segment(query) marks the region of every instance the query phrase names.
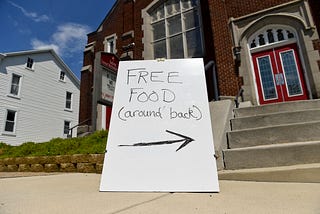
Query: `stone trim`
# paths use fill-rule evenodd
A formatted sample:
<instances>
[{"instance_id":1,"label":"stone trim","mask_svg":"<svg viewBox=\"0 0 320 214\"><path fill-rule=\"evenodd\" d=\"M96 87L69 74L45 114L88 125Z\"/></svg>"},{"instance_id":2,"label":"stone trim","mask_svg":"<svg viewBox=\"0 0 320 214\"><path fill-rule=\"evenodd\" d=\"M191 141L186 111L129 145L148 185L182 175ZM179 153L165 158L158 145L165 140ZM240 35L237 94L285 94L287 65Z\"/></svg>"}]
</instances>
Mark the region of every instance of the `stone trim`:
<instances>
[{"instance_id":1,"label":"stone trim","mask_svg":"<svg viewBox=\"0 0 320 214\"><path fill-rule=\"evenodd\" d=\"M68 172L91 173L101 173L103 168L104 154L90 154L86 155L79 154L75 155L50 156L29 157L25 157L9 158L0 159L0 172Z\"/></svg>"},{"instance_id":2,"label":"stone trim","mask_svg":"<svg viewBox=\"0 0 320 214\"><path fill-rule=\"evenodd\" d=\"M241 17L235 18L230 18L229 25L232 35L234 48L241 48L239 54L241 61L239 68L239 76L243 78L244 97L245 101L250 101L255 105L259 105L258 96L251 57L252 51L249 46L250 39L258 32L266 28L280 27L290 29L295 33L296 38L299 49L300 58L304 74L309 99L318 98L320 93L319 80L320 82L319 68L318 63L319 57L312 46L312 41L319 38L315 27L313 21L308 3L304 0L297 0L289 3L270 8ZM257 51L261 51L269 46L259 48L253 50ZM270 45L276 46L276 43Z\"/></svg>"}]
</instances>

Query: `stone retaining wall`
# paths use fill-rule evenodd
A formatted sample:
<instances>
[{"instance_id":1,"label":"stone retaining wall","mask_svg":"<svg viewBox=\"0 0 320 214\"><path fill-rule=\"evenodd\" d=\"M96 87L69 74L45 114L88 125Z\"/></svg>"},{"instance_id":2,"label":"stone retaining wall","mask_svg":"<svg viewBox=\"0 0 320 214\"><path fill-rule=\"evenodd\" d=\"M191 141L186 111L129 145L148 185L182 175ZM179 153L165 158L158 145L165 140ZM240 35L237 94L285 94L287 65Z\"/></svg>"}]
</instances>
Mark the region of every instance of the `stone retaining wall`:
<instances>
[{"instance_id":1,"label":"stone retaining wall","mask_svg":"<svg viewBox=\"0 0 320 214\"><path fill-rule=\"evenodd\" d=\"M101 173L103 168L104 154L91 154L87 155L73 155L51 156L30 157L8 158L0 159L0 172L70 172L93 173Z\"/></svg>"}]
</instances>

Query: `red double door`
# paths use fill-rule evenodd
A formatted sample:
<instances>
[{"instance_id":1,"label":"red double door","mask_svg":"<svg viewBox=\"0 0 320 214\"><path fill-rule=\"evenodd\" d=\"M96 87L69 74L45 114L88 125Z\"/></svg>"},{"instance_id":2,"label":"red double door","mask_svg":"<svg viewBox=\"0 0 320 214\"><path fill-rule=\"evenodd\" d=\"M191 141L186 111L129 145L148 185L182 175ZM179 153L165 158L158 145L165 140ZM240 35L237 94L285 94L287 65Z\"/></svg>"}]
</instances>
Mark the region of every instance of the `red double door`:
<instances>
[{"instance_id":1,"label":"red double door","mask_svg":"<svg viewBox=\"0 0 320 214\"><path fill-rule=\"evenodd\" d=\"M298 100L303 100L307 99L307 92L306 88L303 74L298 52L296 44L291 44L284 47L269 49L269 50L252 54L253 63L257 86L260 104L266 104L271 103L291 101Z\"/></svg>"}]
</instances>

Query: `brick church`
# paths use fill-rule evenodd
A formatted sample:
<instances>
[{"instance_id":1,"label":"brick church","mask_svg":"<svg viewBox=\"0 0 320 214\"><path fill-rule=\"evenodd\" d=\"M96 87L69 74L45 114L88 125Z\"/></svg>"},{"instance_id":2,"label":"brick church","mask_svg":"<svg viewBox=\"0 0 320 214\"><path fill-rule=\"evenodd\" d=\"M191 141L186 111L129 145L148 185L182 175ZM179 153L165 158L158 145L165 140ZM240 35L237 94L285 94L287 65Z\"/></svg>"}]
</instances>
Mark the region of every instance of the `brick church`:
<instances>
[{"instance_id":1,"label":"brick church","mask_svg":"<svg viewBox=\"0 0 320 214\"><path fill-rule=\"evenodd\" d=\"M87 44L84 50L84 60L81 74L80 107L79 122L94 130L108 127L111 110L113 90L115 83L118 60L148 60L160 58L172 59L181 58L203 58L206 70L208 101L235 97L242 91L243 100L249 101L254 105L262 105L271 103L320 98L320 41L319 37L320 29L320 3L316 0L246 0L240 1L234 0L117 0L95 32L88 34ZM95 95L100 85L107 85L105 100ZM103 84L100 79L106 79Z\"/></svg>"}]
</instances>

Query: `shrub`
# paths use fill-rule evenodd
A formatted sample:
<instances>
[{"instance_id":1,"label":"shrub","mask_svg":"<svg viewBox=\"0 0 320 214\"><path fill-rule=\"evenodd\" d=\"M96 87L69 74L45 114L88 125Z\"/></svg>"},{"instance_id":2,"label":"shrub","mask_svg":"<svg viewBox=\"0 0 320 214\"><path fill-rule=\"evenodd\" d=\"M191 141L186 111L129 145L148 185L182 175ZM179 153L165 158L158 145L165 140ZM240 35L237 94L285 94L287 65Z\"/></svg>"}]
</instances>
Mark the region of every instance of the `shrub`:
<instances>
[{"instance_id":1,"label":"shrub","mask_svg":"<svg viewBox=\"0 0 320 214\"><path fill-rule=\"evenodd\" d=\"M5 144L0 142L0 158L15 157L40 156L68 155L77 154L102 154L105 152L106 144L108 133L107 131L98 131L86 137L65 139L57 138L51 139L50 141L42 143L27 142L22 144L18 146L13 146Z\"/></svg>"}]
</instances>

